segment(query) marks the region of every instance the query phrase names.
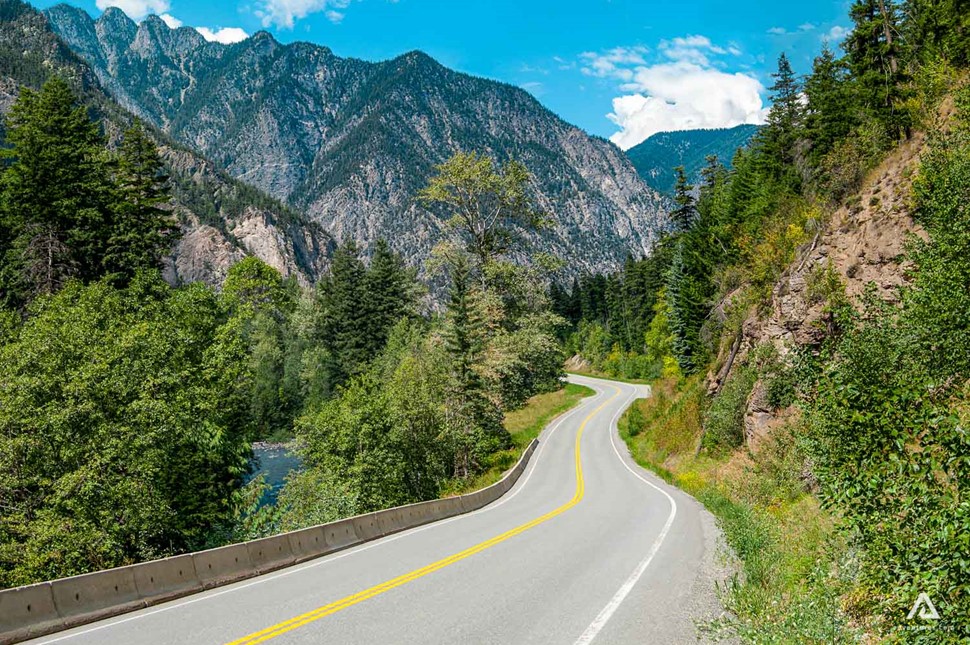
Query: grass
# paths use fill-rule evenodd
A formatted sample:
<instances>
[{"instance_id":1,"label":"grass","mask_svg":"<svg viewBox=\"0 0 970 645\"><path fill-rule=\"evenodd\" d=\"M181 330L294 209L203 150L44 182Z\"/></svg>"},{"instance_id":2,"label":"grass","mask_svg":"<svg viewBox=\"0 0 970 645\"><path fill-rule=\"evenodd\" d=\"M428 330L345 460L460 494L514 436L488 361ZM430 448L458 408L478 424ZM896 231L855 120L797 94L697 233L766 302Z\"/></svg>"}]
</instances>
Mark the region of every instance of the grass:
<instances>
[{"instance_id":1,"label":"grass","mask_svg":"<svg viewBox=\"0 0 970 645\"><path fill-rule=\"evenodd\" d=\"M830 516L820 508L814 497L804 491L800 478L802 465L795 428L777 432L753 454L744 449L714 457L706 453L694 456L705 414L703 382L697 377L681 382L662 381L655 384L652 398L637 401L620 419L619 430L636 462L698 498L715 516L729 546L740 561L740 570L721 592L729 616L702 628L713 635L738 637L745 643L827 643L858 642L842 607L852 590L846 571L850 561L846 545Z\"/></svg>"},{"instance_id":2,"label":"grass","mask_svg":"<svg viewBox=\"0 0 970 645\"><path fill-rule=\"evenodd\" d=\"M467 493L486 487L500 480L504 473L515 465L527 447L553 419L576 406L581 399L596 393L592 390L586 387L570 383L560 390L535 396L529 399L522 408L508 412L505 417L504 424L512 437L513 447L492 455L488 469L476 477L468 479L454 481L441 496L445 497Z\"/></svg>"}]
</instances>

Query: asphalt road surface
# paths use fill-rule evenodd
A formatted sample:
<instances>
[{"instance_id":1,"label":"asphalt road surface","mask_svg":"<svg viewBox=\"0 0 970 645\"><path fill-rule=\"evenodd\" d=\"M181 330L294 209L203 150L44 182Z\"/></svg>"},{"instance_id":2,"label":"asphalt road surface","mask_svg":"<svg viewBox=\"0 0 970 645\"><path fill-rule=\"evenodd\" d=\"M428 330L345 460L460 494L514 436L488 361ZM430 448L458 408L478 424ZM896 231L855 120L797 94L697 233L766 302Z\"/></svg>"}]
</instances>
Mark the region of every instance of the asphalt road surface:
<instances>
[{"instance_id":1,"label":"asphalt road surface","mask_svg":"<svg viewBox=\"0 0 970 645\"><path fill-rule=\"evenodd\" d=\"M597 392L546 428L528 468L508 495L478 511L400 533L284 570L39 639L35 643L94 644L255 644L496 643L628 644L697 642L697 624L719 613L714 591L716 530L708 514L693 499L635 465L616 433L616 420L633 399L648 394L646 387L570 376L570 380L590 387Z\"/></svg>"}]
</instances>

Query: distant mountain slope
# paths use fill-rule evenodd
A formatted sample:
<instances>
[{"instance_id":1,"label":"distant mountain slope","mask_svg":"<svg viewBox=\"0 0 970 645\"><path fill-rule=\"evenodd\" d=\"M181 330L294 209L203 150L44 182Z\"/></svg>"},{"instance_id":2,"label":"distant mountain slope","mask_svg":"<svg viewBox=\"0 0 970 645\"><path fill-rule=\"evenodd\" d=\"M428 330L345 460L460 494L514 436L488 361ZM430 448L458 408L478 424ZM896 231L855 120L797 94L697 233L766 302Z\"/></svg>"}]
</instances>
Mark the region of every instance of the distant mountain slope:
<instances>
[{"instance_id":1,"label":"distant mountain slope","mask_svg":"<svg viewBox=\"0 0 970 645\"><path fill-rule=\"evenodd\" d=\"M660 193L671 195L677 180L673 169L683 164L687 176L696 183L708 155L715 154L722 163L729 166L737 149L747 145L759 128L754 125L741 125L731 128L657 133L631 149L627 150L627 155L644 181Z\"/></svg>"},{"instance_id":2,"label":"distant mountain slope","mask_svg":"<svg viewBox=\"0 0 970 645\"><path fill-rule=\"evenodd\" d=\"M564 258L573 270L600 270L618 265L628 252L646 253L663 218L665 200L643 183L623 153L609 142L590 136L557 118L527 93L515 87L454 72L416 51L379 64L336 57L329 49L306 43L283 45L263 31L234 46L207 42L192 28L170 29L156 16L135 24L118 9L109 9L96 21L79 9L61 4L46 12L54 28L89 65L120 102L176 139L221 163L234 175L313 217L336 237L354 239L366 249L380 236L418 265L440 237L443 214L429 212L413 200L438 165L458 150L480 150L501 159L516 156L533 171L537 202L558 217L559 226L532 239L540 248Z\"/></svg>"},{"instance_id":3,"label":"distant mountain slope","mask_svg":"<svg viewBox=\"0 0 970 645\"><path fill-rule=\"evenodd\" d=\"M334 242L319 225L256 190L230 177L216 164L174 142L157 129L153 133L172 180L173 192L172 207L179 217L184 234L173 254L165 273L172 282L199 280L220 283L230 265L249 254L255 255L285 273L308 283L323 271ZM134 117L105 94L95 74L51 31L47 19L28 5L16 0L0 0L0 115L5 114L23 86L37 88L52 72L67 77L79 89L94 115L104 120L106 136L115 142Z\"/></svg>"}]
</instances>

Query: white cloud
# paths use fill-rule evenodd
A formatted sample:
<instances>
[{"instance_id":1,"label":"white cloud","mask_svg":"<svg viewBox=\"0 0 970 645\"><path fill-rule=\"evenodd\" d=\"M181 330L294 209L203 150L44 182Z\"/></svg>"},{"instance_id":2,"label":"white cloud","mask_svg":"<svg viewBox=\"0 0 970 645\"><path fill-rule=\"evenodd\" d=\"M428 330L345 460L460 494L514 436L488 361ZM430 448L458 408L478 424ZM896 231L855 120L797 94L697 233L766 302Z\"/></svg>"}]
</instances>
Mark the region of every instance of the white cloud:
<instances>
[{"instance_id":1,"label":"white cloud","mask_svg":"<svg viewBox=\"0 0 970 645\"><path fill-rule=\"evenodd\" d=\"M168 0L96 0L96 4L97 8L103 11L111 7L116 7L120 9L131 18L137 21L152 13L160 14L168 11L170 7Z\"/></svg>"},{"instance_id":2,"label":"white cloud","mask_svg":"<svg viewBox=\"0 0 970 645\"><path fill-rule=\"evenodd\" d=\"M205 27L196 27L196 30L202 35L205 40L225 44L231 44L243 41L250 36L243 29L235 27L216 28L215 30Z\"/></svg>"},{"instance_id":3,"label":"white cloud","mask_svg":"<svg viewBox=\"0 0 970 645\"><path fill-rule=\"evenodd\" d=\"M763 124L767 111L762 98L765 89L755 77L747 74L724 71L725 57L741 55L740 49L735 44L725 48L711 42L707 37L696 35L661 42L659 48L661 59L650 65L644 58L647 48L616 48L602 54L587 53L582 55L584 74L620 81L619 89L625 94L612 99L613 111L608 116L620 129L610 139L623 149L628 149L655 133L664 131L730 127L746 123Z\"/></svg>"},{"instance_id":4,"label":"white cloud","mask_svg":"<svg viewBox=\"0 0 970 645\"><path fill-rule=\"evenodd\" d=\"M263 26L276 26L280 28L293 28L296 20L301 19L312 13L323 12L330 21L336 24L342 21L344 17L343 10L350 4L350 0L262 0L259 8L255 13L262 21Z\"/></svg>"},{"instance_id":5,"label":"white cloud","mask_svg":"<svg viewBox=\"0 0 970 645\"><path fill-rule=\"evenodd\" d=\"M166 13L158 16L169 28L173 29L177 29L185 24L180 20L171 15Z\"/></svg>"},{"instance_id":6,"label":"white cloud","mask_svg":"<svg viewBox=\"0 0 970 645\"><path fill-rule=\"evenodd\" d=\"M849 34L851 29L836 25L829 30L825 36L826 39L835 42L841 41Z\"/></svg>"},{"instance_id":7,"label":"white cloud","mask_svg":"<svg viewBox=\"0 0 970 645\"><path fill-rule=\"evenodd\" d=\"M785 35L788 31L782 27L772 27L767 30L767 34L778 35Z\"/></svg>"},{"instance_id":8,"label":"white cloud","mask_svg":"<svg viewBox=\"0 0 970 645\"><path fill-rule=\"evenodd\" d=\"M812 23L805 23L798 26L799 31L812 31L816 29L816 25Z\"/></svg>"}]
</instances>

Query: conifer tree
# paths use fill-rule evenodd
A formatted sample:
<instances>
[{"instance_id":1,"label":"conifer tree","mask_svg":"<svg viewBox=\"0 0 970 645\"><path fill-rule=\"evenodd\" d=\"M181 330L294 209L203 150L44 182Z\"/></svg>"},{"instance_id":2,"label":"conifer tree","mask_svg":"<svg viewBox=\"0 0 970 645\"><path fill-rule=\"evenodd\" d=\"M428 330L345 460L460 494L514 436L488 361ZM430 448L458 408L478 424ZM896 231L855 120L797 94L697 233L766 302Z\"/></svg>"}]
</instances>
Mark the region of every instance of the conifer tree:
<instances>
[{"instance_id":1,"label":"conifer tree","mask_svg":"<svg viewBox=\"0 0 970 645\"><path fill-rule=\"evenodd\" d=\"M858 0L851 7L850 16L856 25L843 44L852 74L860 86L858 95L862 97L868 110L883 123L891 136L897 137L904 131L908 132L911 125L910 118L902 107L906 98L904 84L906 80L905 67L901 64L902 52L901 48L902 42L897 32L899 20L899 6L891 0Z\"/></svg>"},{"instance_id":2,"label":"conifer tree","mask_svg":"<svg viewBox=\"0 0 970 645\"><path fill-rule=\"evenodd\" d=\"M770 88L772 105L767 118L767 122L761 134L764 152L769 157L779 174L792 165L795 157L795 147L798 137L798 130L802 122L803 108L800 96L801 88L786 54L782 53L779 58L777 71L771 75L776 80Z\"/></svg>"},{"instance_id":3,"label":"conifer tree","mask_svg":"<svg viewBox=\"0 0 970 645\"><path fill-rule=\"evenodd\" d=\"M24 87L7 118L7 142L11 147L2 153L9 163L2 176L0 211L10 236L3 260L2 298L10 304L21 305L36 295L55 291L72 275L85 280L98 277L102 271L101 263L110 233L110 206L114 192L104 140L97 126L78 103L69 85L55 75L37 92Z\"/></svg>"},{"instance_id":4,"label":"conifer tree","mask_svg":"<svg viewBox=\"0 0 970 645\"><path fill-rule=\"evenodd\" d=\"M320 318L318 322L318 337L333 358L331 383L336 384L342 383L349 377L361 372L367 360L371 357L369 335L371 330L366 303L366 270L359 256L358 250L353 241L348 240L339 247L333 257L330 275L319 284Z\"/></svg>"},{"instance_id":5,"label":"conifer tree","mask_svg":"<svg viewBox=\"0 0 970 645\"><path fill-rule=\"evenodd\" d=\"M370 328L367 343L369 355L375 355L383 349L390 331L400 318L406 315L413 306L414 292L414 279L411 271L407 269L402 258L390 250L385 240L381 239L377 241L365 282L366 302L360 304L366 309Z\"/></svg>"},{"instance_id":6,"label":"conifer tree","mask_svg":"<svg viewBox=\"0 0 970 645\"><path fill-rule=\"evenodd\" d=\"M693 194L694 186L689 183L683 166L675 167L676 181L674 200L676 207L670 212L671 219L677 232L684 232L690 229L696 217L696 201Z\"/></svg>"},{"instance_id":7,"label":"conifer tree","mask_svg":"<svg viewBox=\"0 0 970 645\"><path fill-rule=\"evenodd\" d=\"M140 122L136 123L124 133L120 149L117 173L118 195L113 214L114 218L104 262L106 271L117 274L126 282L138 268L158 267L179 232L170 213L160 206L169 201L168 180L155 144L148 136Z\"/></svg>"},{"instance_id":8,"label":"conifer tree","mask_svg":"<svg viewBox=\"0 0 970 645\"><path fill-rule=\"evenodd\" d=\"M831 49L825 44L820 55L814 60L812 73L807 78L805 84L805 92L808 102L808 109L805 122L806 132L812 144L811 156L816 161L823 155L834 147L835 143L845 137L856 123L855 104L844 61L837 59Z\"/></svg>"}]
</instances>

